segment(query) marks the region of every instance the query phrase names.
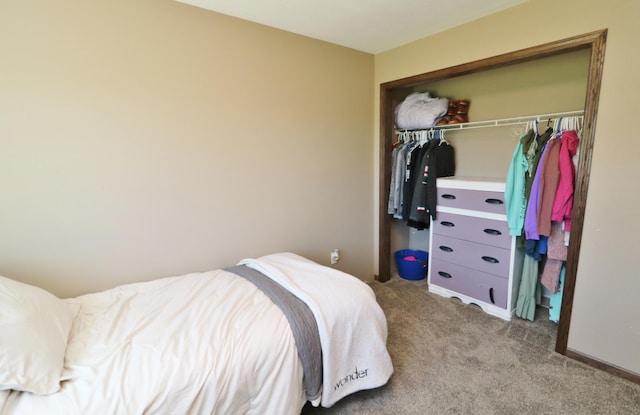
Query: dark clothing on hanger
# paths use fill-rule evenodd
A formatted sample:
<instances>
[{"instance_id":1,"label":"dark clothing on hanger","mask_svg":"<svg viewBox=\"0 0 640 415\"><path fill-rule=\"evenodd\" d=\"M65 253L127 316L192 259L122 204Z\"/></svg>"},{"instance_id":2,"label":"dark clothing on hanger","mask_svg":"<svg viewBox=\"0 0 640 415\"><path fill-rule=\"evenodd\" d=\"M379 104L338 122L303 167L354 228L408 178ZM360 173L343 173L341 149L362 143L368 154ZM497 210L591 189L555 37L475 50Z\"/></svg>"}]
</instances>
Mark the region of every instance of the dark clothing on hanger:
<instances>
[{"instance_id":1,"label":"dark clothing on hanger","mask_svg":"<svg viewBox=\"0 0 640 415\"><path fill-rule=\"evenodd\" d=\"M429 178L429 164L433 150L438 144L431 140L426 151L422 153L417 173L414 177L413 187L413 191L407 225L421 230L429 227L427 199L426 197L427 189L427 185Z\"/></svg>"},{"instance_id":2,"label":"dark clothing on hanger","mask_svg":"<svg viewBox=\"0 0 640 415\"><path fill-rule=\"evenodd\" d=\"M428 151L430 145L430 141L421 146L416 146L409 154L407 158L407 176L405 177L405 181L403 189L403 197L402 216L406 221L410 217L415 181L420 175L421 162L424 156Z\"/></svg>"},{"instance_id":3,"label":"dark clothing on hanger","mask_svg":"<svg viewBox=\"0 0 640 415\"><path fill-rule=\"evenodd\" d=\"M418 229L430 228L430 217L435 219L436 215L437 193L436 182L436 178L440 177L453 176L455 172L455 168L454 149L445 140L431 140L428 150L422 157L418 174L415 179L410 212L407 224Z\"/></svg>"},{"instance_id":4,"label":"dark clothing on hanger","mask_svg":"<svg viewBox=\"0 0 640 415\"><path fill-rule=\"evenodd\" d=\"M438 145L434 147L430 161L429 173L431 177L427 185L427 205L431 214L431 218L436 219L437 191L436 182L436 178L441 177L449 177L455 175L455 155L454 148L445 141L441 141Z\"/></svg>"},{"instance_id":5,"label":"dark clothing on hanger","mask_svg":"<svg viewBox=\"0 0 640 415\"><path fill-rule=\"evenodd\" d=\"M525 193L527 200L529 200L531 189L541 156L546 145L553 133L553 128L548 128L543 134L536 137L537 147L534 154L531 162L533 167L532 168L531 174L527 173L526 176L526 188Z\"/></svg>"}]
</instances>

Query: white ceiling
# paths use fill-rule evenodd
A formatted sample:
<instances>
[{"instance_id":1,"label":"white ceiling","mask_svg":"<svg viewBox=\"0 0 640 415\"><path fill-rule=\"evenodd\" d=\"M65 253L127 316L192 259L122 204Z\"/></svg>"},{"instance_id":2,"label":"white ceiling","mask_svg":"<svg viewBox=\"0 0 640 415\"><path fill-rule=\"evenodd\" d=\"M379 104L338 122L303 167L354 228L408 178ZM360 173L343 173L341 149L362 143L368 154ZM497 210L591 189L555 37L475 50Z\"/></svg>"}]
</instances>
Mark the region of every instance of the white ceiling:
<instances>
[{"instance_id":1,"label":"white ceiling","mask_svg":"<svg viewBox=\"0 0 640 415\"><path fill-rule=\"evenodd\" d=\"M228 15L362 51L374 54L385 51L522 3L529 0L175 0L177 1Z\"/></svg>"}]
</instances>

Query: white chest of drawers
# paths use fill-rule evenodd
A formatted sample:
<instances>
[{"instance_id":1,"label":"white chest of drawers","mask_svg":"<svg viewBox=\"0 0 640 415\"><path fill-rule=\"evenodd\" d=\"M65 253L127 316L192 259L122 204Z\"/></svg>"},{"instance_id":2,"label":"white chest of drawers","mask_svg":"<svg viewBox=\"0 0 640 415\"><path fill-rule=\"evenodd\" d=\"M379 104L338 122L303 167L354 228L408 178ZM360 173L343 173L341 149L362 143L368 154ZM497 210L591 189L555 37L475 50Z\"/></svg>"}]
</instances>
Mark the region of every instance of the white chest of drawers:
<instances>
[{"instance_id":1,"label":"white chest of drawers","mask_svg":"<svg viewBox=\"0 0 640 415\"><path fill-rule=\"evenodd\" d=\"M437 184L438 197L436 219L431 221L430 234L430 249L428 271L429 291L447 297L456 297L466 304L474 303L487 313L509 321L513 316L521 277L524 252L516 247L516 238L509 235L504 202L505 181L491 179L448 177L438 179Z\"/></svg>"}]
</instances>

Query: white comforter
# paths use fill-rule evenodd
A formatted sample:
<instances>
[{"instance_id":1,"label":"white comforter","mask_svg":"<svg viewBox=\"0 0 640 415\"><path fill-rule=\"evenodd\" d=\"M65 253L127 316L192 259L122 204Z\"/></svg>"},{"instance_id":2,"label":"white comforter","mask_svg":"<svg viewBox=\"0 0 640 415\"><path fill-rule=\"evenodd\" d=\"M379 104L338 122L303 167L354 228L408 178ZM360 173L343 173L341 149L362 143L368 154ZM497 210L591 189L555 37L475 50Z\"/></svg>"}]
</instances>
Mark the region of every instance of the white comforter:
<instances>
[{"instance_id":1,"label":"white comforter","mask_svg":"<svg viewBox=\"0 0 640 415\"><path fill-rule=\"evenodd\" d=\"M306 400L302 382L303 375L292 332L283 312L251 283L227 271L217 270L122 286L106 291L66 300L79 310L74 322L66 352L62 388L58 393L42 397L22 392L0 391L0 415L173 414L299 414ZM323 352L324 378L321 401L323 406L330 406L345 395L385 384L393 370L386 348L386 320L369 287L353 277L292 254L278 254L240 262L268 275L307 303L317 318Z\"/></svg>"},{"instance_id":2,"label":"white comforter","mask_svg":"<svg viewBox=\"0 0 640 415\"><path fill-rule=\"evenodd\" d=\"M322 406L329 407L345 396L359 390L375 388L385 384L393 372L393 366L386 347L387 333L387 325L385 315L375 299L375 295L369 286L352 276L331 268L322 266L297 255L289 253L281 253L262 257L258 259L247 259L240 262L265 274L283 286L306 303L314 313L318 326L323 355L323 387L321 401Z\"/></svg>"},{"instance_id":3,"label":"white comforter","mask_svg":"<svg viewBox=\"0 0 640 415\"><path fill-rule=\"evenodd\" d=\"M0 415L46 415L225 414L299 414L306 400L302 385L302 369L289 325L281 311L251 283L229 272L220 270L162 279L146 283L127 285L100 293L87 295L67 300L81 307L74 322L67 349L63 376L70 380L63 382L61 392L46 396L38 396L27 393L0 391Z\"/></svg>"}]
</instances>

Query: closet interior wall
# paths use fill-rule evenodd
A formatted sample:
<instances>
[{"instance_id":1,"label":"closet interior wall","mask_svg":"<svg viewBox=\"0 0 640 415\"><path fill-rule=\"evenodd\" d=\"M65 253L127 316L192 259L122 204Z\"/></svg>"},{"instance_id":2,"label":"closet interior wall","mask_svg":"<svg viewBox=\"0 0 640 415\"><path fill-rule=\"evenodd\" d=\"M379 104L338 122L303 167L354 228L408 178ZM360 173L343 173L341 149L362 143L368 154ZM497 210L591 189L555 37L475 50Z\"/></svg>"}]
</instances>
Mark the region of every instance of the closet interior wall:
<instances>
[{"instance_id":1,"label":"closet interior wall","mask_svg":"<svg viewBox=\"0 0 640 415\"><path fill-rule=\"evenodd\" d=\"M376 279L382 282L389 280L395 269L393 258L394 250L407 247L411 231L387 214L390 178L391 146L395 139L394 120L394 108L413 91L429 91L432 95L471 100L469 115L470 121L505 118L565 111L584 110L584 122L579 149L573 212L573 221L562 306L556 343L556 351L602 369L601 363L567 349L567 344L584 217L596 123L607 31L601 30L460 65L380 84L380 157L379 272ZM456 175L500 177L505 177L517 142L517 132L512 127L498 140L500 127L447 133L446 139L456 148ZM604 369L622 375L611 366Z\"/></svg>"}]
</instances>

